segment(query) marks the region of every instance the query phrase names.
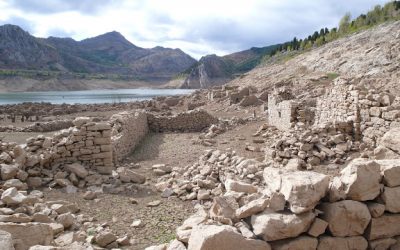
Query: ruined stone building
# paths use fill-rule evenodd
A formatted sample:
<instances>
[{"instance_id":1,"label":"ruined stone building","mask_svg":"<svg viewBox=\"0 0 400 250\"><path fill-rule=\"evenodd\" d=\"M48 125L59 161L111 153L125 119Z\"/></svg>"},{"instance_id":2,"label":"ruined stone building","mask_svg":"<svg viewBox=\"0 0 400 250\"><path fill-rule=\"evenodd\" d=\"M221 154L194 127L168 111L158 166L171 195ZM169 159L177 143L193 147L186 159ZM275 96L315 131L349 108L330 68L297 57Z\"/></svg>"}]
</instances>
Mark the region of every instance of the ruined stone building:
<instances>
[{"instance_id":1,"label":"ruined stone building","mask_svg":"<svg viewBox=\"0 0 400 250\"><path fill-rule=\"evenodd\" d=\"M333 125L338 126L352 126L353 131L353 135L356 140L362 139L364 141L375 145L378 139L391 128L400 126L400 106L399 99L389 93L380 91L376 89L369 89L351 84L347 79L340 78L335 81L333 86L328 90L325 95L318 99L317 104L315 120L314 125L319 127Z\"/></svg>"},{"instance_id":2,"label":"ruined stone building","mask_svg":"<svg viewBox=\"0 0 400 250\"><path fill-rule=\"evenodd\" d=\"M268 118L269 124L276 127L281 130L286 130L296 127L294 126L303 127L312 123L314 114L313 113L313 108L307 106L304 102L296 100L289 90L282 90L281 91L268 95Z\"/></svg>"}]
</instances>

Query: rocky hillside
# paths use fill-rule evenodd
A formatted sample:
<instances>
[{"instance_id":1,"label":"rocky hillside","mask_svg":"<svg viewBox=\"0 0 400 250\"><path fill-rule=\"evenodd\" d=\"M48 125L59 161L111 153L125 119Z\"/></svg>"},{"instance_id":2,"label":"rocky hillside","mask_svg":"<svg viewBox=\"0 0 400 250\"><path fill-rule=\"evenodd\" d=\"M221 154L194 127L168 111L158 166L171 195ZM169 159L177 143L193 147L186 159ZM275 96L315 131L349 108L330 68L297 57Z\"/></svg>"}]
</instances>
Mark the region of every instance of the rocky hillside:
<instances>
[{"instance_id":1,"label":"rocky hillside","mask_svg":"<svg viewBox=\"0 0 400 250\"><path fill-rule=\"evenodd\" d=\"M338 76L347 77L355 84L360 84L368 88L374 87L380 89L385 89L396 94L400 93L400 89L398 86L400 63L400 21L381 25L329 43L308 52L295 56L289 54L281 55L281 60L277 63L270 63L257 68L230 82L231 85L248 86L256 86L261 88L272 89L276 87L286 86L291 88L298 96L304 94L312 94L319 95L325 91L325 83Z\"/></svg>"},{"instance_id":2,"label":"rocky hillside","mask_svg":"<svg viewBox=\"0 0 400 250\"><path fill-rule=\"evenodd\" d=\"M136 78L154 81L166 81L176 74L185 70L194 64L197 61L178 49L171 49L159 47L148 49L141 48L134 45L127 40L118 32L111 32L92 38L87 39L80 41L76 41L70 38L61 38L51 37L44 39L34 37L17 26L11 25L5 25L0 27L0 67L3 69L21 69L54 71L95 74L113 74L134 76Z\"/></svg>"},{"instance_id":3,"label":"rocky hillside","mask_svg":"<svg viewBox=\"0 0 400 250\"><path fill-rule=\"evenodd\" d=\"M185 78L182 83L181 88L204 88L223 85L233 79L237 75L249 71L259 64L263 56L275 49L278 45L269 46L260 48L252 48L248 50L238 52L221 57L214 55L208 55L201 58L199 62L186 72Z\"/></svg>"}]
</instances>

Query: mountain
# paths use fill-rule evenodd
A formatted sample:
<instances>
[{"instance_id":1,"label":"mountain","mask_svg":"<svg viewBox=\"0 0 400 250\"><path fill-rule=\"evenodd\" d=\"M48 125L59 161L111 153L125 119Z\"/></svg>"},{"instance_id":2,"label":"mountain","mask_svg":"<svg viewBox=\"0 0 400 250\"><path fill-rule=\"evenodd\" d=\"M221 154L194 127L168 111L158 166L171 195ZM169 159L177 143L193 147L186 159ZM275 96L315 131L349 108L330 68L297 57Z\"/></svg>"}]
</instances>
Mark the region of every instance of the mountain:
<instances>
[{"instance_id":1,"label":"mountain","mask_svg":"<svg viewBox=\"0 0 400 250\"><path fill-rule=\"evenodd\" d=\"M278 45L269 46L260 48L254 47L250 49L223 56L222 57L215 55L208 55L200 59L199 62L185 72L183 81L180 87L183 88L204 88L222 85L228 82L238 75L246 72L252 69L258 65L263 57L280 46Z\"/></svg>"},{"instance_id":2,"label":"mountain","mask_svg":"<svg viewBox=\"0 0 400 250\"><path fill-rule=\"evenodd\" d=\"M85 39L81 41L76 41L70 38L64 38L50 37L46 39L33 37L29 33L14 25L4 25L0 27L0 68L4 69L21 70L37 70L73 73L100 74L115 74L128 76L148 81L164 82L195 64L197 61L179 49L172 49L160 47L149 49L141 48L131 43L127 40L119 33L115 31L91 38Z\"/></svg>"},{"instance_id":3,"label":"mountain","mask_svg":"<svg viewBox=\"0 0 400 250\"><path fill-rule=\"evenodd\" d=\"M293 52L283 53L280 60L260 66L231 81L229 85L246 86L254 86L268 91L272 91L276 88L285 87L290 88L295 96L318 96L324 93L327 85L336 77L341 77L350 79L353 84L362 86L364 88L372 88L385 90L395 95L400 95L399 79L400 77L400 21L395 21L382 24L333 41L303 53Z\"/></svg>"}]
</instances>

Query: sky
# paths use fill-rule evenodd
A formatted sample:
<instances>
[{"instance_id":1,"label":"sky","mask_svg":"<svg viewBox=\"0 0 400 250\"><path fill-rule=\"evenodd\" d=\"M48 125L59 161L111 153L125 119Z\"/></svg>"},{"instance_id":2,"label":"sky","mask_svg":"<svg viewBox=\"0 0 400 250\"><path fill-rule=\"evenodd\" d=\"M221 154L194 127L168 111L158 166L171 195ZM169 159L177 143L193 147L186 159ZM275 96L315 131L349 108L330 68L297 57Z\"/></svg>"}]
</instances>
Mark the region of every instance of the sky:
<instances>
[{"instance_id":1,"label":"sky","mask_svg":"<svg viewBox=\"0 0 400 250\"><path fill-rule=\"evenodd\" d=\"M284 42L290 40L294 37L303 38L324 27L332 28L336 26L343 15L348 11L354 17L371 9L376 5L388 2L388 0L237 0L87 0L0 0L0 24L13 24L18 25L33 35L40 37L54 36L59 37L71 37L76 40L80 40L112 31L118 31L135 45L146 48L158 46L174 48L179 48L197 59L204 55L211 54L223 55L255 47L265 46Z\"/></svg>"}]
</instances>

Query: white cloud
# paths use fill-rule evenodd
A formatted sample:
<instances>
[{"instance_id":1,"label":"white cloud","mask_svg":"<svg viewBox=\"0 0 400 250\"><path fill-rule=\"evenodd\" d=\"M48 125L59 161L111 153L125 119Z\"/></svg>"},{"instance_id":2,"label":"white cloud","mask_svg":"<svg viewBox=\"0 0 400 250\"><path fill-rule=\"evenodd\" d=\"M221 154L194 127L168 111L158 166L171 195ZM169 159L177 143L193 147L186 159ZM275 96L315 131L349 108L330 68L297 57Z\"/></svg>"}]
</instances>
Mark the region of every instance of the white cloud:
<instances>
[{"instance_id":1,"label":"white cloud","mask_svg":"<svg viewBox=\"0 0 400 250\"><path fill-rule=\"evenodd\" d=\"M119 31L129 40L136 45L144 47L164 46L165 47L180 48L198 59L202 55L214 53L220 55L250 48L254 46L264 46L287 41L296 36L301 38L323 27L333 27L345 13L349 11L355 16L367 11L377 4L382 4L386 2L382 0L316 0L312 1L304 0L299 1L281 0L205 0L201 1L187 0L148 0L144 1L120 0L71 0L67 1L59 0L0 0L0 23L14 22L26 29L34 35L43 37L63 35L70 36L78 40L98 35L113 30Z\"/></svg>"}]
</instances>

